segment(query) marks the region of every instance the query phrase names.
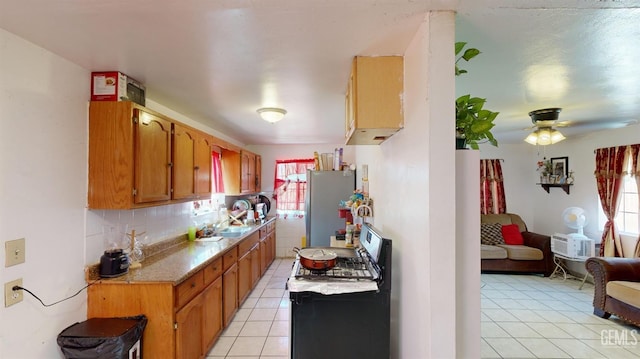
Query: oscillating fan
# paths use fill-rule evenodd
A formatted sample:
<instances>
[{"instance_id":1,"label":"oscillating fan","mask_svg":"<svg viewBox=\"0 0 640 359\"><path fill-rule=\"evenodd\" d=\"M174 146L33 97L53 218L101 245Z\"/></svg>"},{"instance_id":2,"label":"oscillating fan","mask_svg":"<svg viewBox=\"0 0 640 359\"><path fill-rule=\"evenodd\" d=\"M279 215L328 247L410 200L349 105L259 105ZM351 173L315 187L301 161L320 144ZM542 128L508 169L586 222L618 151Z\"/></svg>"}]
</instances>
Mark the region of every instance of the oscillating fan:
<instances>
[{"instance_id":1,"label":"oscillating fan","mask_svg":"<svg viewBox=\"0 0 640 359\"><path fill-rule=\"evenodd\" d=\"M564 210L562 214L563 221L567 227L578 230L576 233L566 234L555 233L551 237L551 250L557 254L572 258L593 256L595 252L595 242L591 240L583 234L584 227L587 223L587 218L584 210L579 207L569 207Z\"/></svg>"},{"instance_id":2,"label":"oscillating fan","mask_svg":"<svg viewBox=\"0 0 640 359\"><path fill-rule=\"evenodd\" d=\"M572 237L582 239L588 237L584 236L583 229L587 222L587 218L584 209L577 207L568 207L563 211L562 216L563 221L567 227L578 230L576 233L571 234Z\"/></svg>"}]
</instances>

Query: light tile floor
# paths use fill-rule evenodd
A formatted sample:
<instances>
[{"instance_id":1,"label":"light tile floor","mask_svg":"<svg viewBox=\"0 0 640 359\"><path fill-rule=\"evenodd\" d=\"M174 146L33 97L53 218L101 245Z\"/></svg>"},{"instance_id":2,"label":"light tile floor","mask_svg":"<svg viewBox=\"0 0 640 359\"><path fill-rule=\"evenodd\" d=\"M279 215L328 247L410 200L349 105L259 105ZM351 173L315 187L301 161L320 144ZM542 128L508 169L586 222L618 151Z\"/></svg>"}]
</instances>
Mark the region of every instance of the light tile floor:
<instances>
[{"instance_id":1,"label":"light tile floor","mask_svg":"<svg viewBox=\"0 0 640 359\"><path fill-rule=\"evenodd\" d=\"M607 320L592 315L593 285L588 283L579 291L580 281L571 279L554 278L526 275L482 274L481 305L481 358L488 358L621 358L640 358L640 328L626 325L613 316Z\"/></svg>"},{"instance_id":2,"label":"light tile floor","mask_svg":"<svg viewBox=\"0 0 640 359\"><path fill-rule=\"evenodd\" d=\"M290 331L289 322L290 311L289 302L289 293L285 288L286 282L291 272L293 259L289 258L277 258L271 265L235 315L230 324L223 332L214 346L207 356L208 359L221 358L246 359L252 358L285 359L289 357L289 335Z\"/></svg>"},{"instance_id":3,"label":"light tile floor","mask_svg":"<svg viewBox=\"0 0 640 359\"><path fill-rule=\"evenodd\" d=\"M544 278L540 276L497 274L482 274L481 305L481 358L607 358L611 359L640 358L640 328L626 325L613 316L607 320L592 315L593 285L588 283L579 291L580 281ZM289 357L289 294L284 287L291 270L292 258L275 260L238 311L229 326L223 333L216 344L208 354L207 359L250 359L284 359Z\"/></svg>"}]
</instances>

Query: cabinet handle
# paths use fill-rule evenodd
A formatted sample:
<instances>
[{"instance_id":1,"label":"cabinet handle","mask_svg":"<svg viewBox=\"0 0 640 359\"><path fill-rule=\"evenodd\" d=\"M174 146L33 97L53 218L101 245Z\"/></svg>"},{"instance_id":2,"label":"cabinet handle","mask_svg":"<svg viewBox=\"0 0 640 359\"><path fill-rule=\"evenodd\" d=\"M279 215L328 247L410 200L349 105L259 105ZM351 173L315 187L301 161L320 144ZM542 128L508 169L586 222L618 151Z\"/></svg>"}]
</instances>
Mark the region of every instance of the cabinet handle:
<instances>
[{"instance_id":1,"label":"cabinet handle","mask_svg":"<svg viewBox=\"0 0 640 359\"><path fill-rule=\"evenodd\" d=\"M196 287L196 283L194 282L191 283L191 288L195 288Z\"/></svg>"},{"instance_id":2,"label":"cabinet handle","mask_svg":"<svg viewBox=\"0 0 640 359\"><path fill-rule=\"evenodd\" d=\"M168 167L172 167L173 165L173 163L169 162L168 165Z\"/></svg>"},{"instance_id":3,"label":"cabinet handle","mask_svg":"<svg viewBox=\"0 0 640 359\"><path fill-rule=\"evenodd\" d=\"M195 170L199 170L199 166L195 166L194 168Z\"/></svg>"}]
</instances>

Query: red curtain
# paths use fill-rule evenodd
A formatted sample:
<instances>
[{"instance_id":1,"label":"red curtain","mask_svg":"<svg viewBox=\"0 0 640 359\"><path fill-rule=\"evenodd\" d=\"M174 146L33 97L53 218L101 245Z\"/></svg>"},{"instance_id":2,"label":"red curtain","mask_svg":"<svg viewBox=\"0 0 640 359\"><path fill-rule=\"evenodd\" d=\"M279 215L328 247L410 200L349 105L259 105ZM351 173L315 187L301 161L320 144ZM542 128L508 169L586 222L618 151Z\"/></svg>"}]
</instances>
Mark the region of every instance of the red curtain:
<instances>
[{"instance_id":1,"label":"red curtain","mask_svg":"<svg viewBox=\"0 0 640 359\"><path fill-rule=\"evenodd\" d=\"M596 167L595 174L599 198L602 204L603 211L607 218L607 222L605 223L602 237L600 251L600 256L619 257L623 257L622 248L619 235L614 220L618 207L620 190L622 186L625 154L627 146L617 146L619 147L602 148L596 150Z\"/></svg>"},{"instance_id":2,"label":"red curtain","mask_svg":"<svg viewBox=\"0 0 640 359\"><path fill-rule=\"evenodd\" d=\"M278 217L286 218L290 216L295 217L304 217L305 197L307 185L306 176L307 169L314 169L314 159L291 159L289 160L276 160L273 198L276 199L276 213Z\"/></svg>"},{"instance_id":3,"label":"red curtain","mask_svg":"<svg viewBox=\"0 0 640 359\"><path fill-rule=\"evenodd\" d=\"M215 193L224 193L224 185L222 177L222 171L220 158L220 154L214 150L212 153L212 171L213 179L212 177L213 191Z\"/></svg>"},{"instance_id":4,"label":"red curtain","mask_svg":"<svg viewBox=\"0 0 640 359\"><path fill-rule=\"evenodd\" d=\"M481 197L480 203L481 207L481 214L493 214L506 213L506 204L503 180L503 176L500 161L499 159L480 159Z\"/></svg>"}]
</instances>

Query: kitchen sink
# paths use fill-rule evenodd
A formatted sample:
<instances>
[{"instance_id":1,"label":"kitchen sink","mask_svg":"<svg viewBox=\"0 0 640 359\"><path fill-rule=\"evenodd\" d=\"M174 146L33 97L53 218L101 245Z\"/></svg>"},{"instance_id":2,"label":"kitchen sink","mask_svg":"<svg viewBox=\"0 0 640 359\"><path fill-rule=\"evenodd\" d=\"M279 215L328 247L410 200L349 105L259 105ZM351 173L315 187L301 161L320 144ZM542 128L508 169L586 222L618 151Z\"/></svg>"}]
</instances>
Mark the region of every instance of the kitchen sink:
<instances>
[{"instance_id":1,"label":"kitchen sink","mask_svg":"<svg viewBox=\"0 0 640 359\"><path fill-rule=\"evenodd\" d=\"M251 230L251 227L238 226L234 227L229 227L217 233L220 235L224 237L238 237Z\"/></svg>"}]
</instances>

